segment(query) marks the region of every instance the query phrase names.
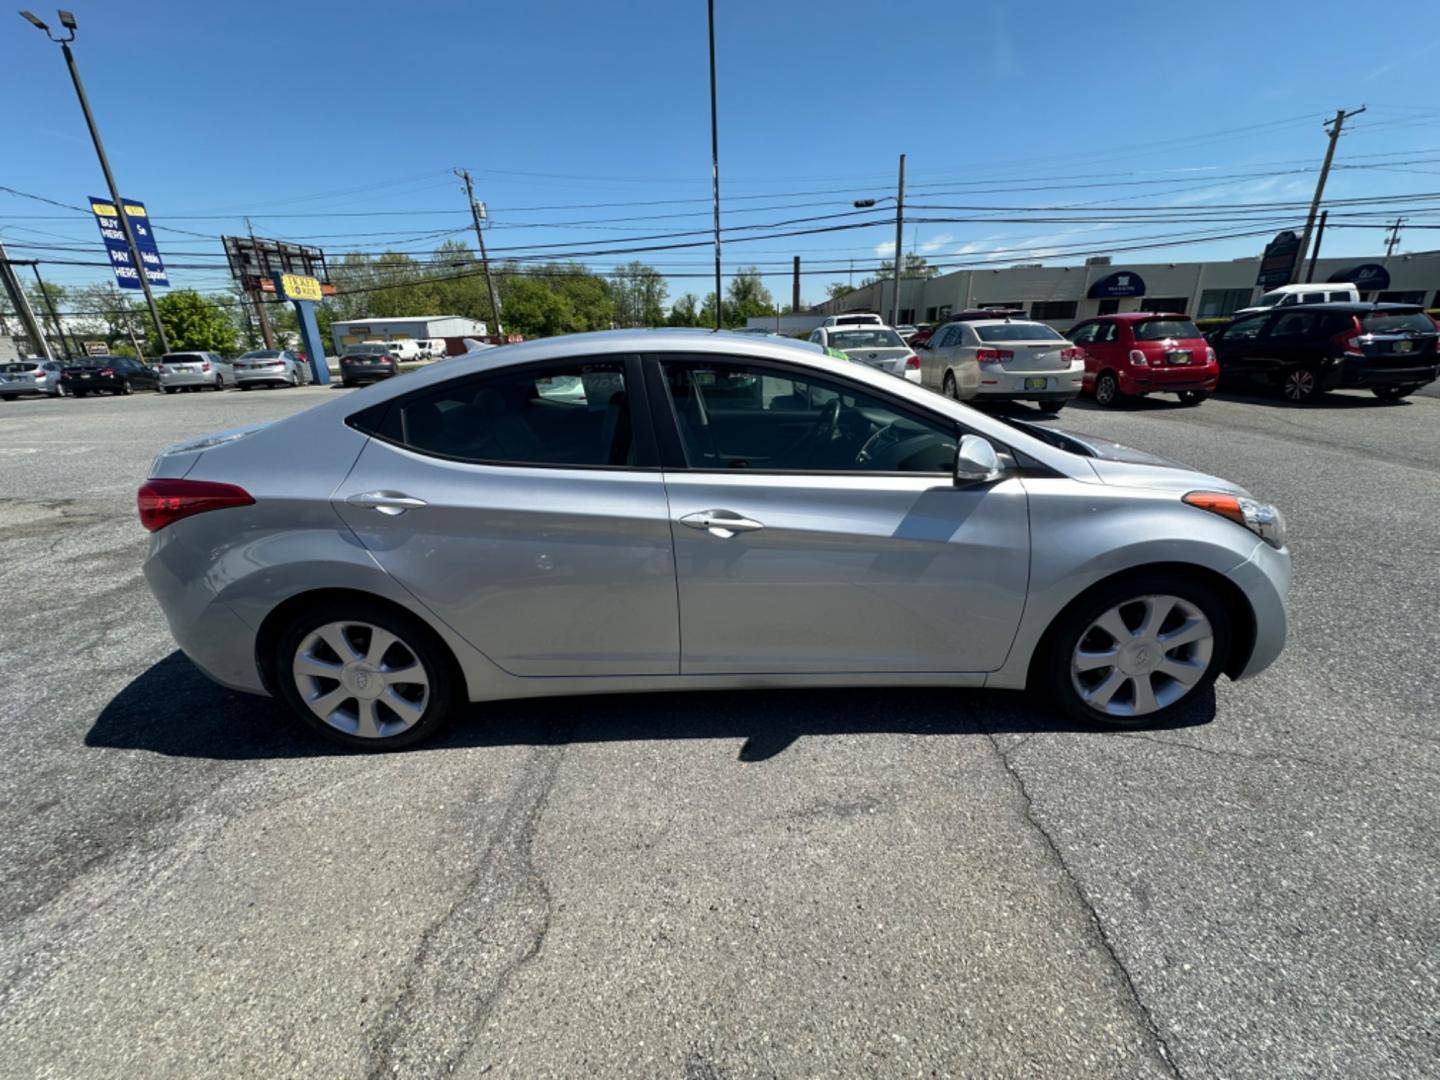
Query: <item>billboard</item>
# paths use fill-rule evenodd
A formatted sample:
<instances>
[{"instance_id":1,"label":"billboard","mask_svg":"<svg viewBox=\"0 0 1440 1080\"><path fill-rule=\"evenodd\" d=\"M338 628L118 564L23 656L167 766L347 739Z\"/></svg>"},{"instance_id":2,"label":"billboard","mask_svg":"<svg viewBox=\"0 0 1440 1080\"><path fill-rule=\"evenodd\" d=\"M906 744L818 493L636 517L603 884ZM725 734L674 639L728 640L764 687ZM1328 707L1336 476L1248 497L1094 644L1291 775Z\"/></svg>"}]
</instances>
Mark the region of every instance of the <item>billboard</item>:
<instances>
[{"instance_id":1,"label":"billboard","mask_svg":"<svg viewBox=\"0 0 1440 1080\"><path fill-rule=\"evenodd\" d=\"M101 233L119 286L123 288L141 289L141 283L128 246L117 208L110 199L91 197L89 203ZM130 225L148 282L152 286L168 287L170 283L155 241L145 206L139 200L123 199L123 208Z\"/></svg>"},{"instance_id":2,"label":"billboard","mask_svg":"<svg viewBox=\"0 0 1440 1080\"><path fill-rule=\"evenodd\" d=\"M286 274L318 280L323 295L332 295L336 290L329 284L323 249L311 246L249 236L223 236L222 240L231 272L236 281L247 292L276 292L278 275Z\"/></svg>"},{"instance_id":3,"label":"billboard","mask_svg":"<svg viewBox=\"0 0 1440 1080\"><path fill-rule=\"evenodd\" d=\"M1087 293L1087 298L1141 297L1146 294L1146 284L1139 274L1129 271L1116 271L1097 280L1091 285Z\"/></svg>"},{"instance_id":4,"label":"billboard","mask_svg":"<svg viewBox=\"0 0 1440 1080\"><path fill-rule=\"evenodd\" d=\"M1270 289L1289 284L1292 279L1299 250L1300 240L1295 231L1287 230L1279 233L1266 247L1262 256L1256 284L1263 289Z\"/></svg>"}]
</instances>

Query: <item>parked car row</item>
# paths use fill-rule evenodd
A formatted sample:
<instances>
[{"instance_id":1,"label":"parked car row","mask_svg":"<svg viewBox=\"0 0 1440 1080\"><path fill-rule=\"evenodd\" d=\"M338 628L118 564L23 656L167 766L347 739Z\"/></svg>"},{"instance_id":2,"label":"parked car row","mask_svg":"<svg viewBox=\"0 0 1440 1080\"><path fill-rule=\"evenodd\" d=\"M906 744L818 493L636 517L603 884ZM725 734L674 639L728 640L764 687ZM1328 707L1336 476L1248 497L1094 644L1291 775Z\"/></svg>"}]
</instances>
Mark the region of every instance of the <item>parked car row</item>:
<instances>
[{"instance_id":1,"label":"parked car row","mask_svg":"<svg viewBox=\"0 0 1440 1080\"><path fill-rule=\"evenodd\" d=\"M248 391L258 386L304 386L312 381L309 365L301 355L289 350L253 350L232 361L213 352L201 351L167 353L151 365L129 356L97 355L66 361L26 360L0 366L0 397L7 401L29 394L82 397L92 394L128 395L139 389L171 394L186 390L222 390L233 387Z\"/></svg>"}]
</instances>

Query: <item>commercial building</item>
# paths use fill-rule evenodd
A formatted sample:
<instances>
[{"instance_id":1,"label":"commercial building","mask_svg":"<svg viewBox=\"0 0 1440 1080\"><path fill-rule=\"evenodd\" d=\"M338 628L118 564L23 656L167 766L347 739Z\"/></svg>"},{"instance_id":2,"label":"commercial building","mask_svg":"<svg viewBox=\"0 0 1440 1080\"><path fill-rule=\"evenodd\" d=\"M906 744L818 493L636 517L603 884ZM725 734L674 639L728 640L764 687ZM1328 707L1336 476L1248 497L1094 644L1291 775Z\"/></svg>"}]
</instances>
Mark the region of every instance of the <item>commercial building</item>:
<instances>
[{"instance_id":1,"label":"commercial building","mask_svg":"<svg viewBox=\"0 0 1440 1080\"><path fill-rule=\"evenodd\" d=\"M337 354L344 352L347 347L368 342L380 342L443 338L447 339L482 338L488 334L487 323L450 315L393 318L378 318L331 323L332 338Z\"/></svg>"},{"instance_id":2,"label":"commercial building","mask_svg":"<svg viewBox=\"0 0 1440 1080\"><path fill-rule=\"evenodd\" d=\"M1261 259L1255 256L1226 262L1158 263L1112 263L1110 257L1098 257L1077 266L1026 264L1004 268L964 270L929 279L909 279L901 281L899 323L941 322L956 310L994 306L1017 308L1062 330L1079 320L1099 314L1151 310L1182 313L1198 318L1227 316L1253 303L1263 291L1255 285ZM1415 303L1440 307L1440 251L1385 257L1317 259L1313 282L1355 282L1363 299ZM893 283L888 280L855 290L816 309L826 315L858 310L881 312L888 319L893 299Z\"/></svg>"}]
</instances>

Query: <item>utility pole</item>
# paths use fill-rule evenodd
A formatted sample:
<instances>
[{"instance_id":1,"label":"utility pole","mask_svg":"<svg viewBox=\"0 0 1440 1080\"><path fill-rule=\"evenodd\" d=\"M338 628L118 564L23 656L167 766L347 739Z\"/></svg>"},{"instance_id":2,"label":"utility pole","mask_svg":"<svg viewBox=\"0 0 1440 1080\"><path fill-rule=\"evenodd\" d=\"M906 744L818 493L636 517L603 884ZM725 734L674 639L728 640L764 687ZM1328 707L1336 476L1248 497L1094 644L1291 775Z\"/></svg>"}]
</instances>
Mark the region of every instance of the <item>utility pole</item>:
<instances>
[{"instance_id":1,"label":"utility pole","mask_svg":"<svg viewBox=\"0 0 1440 1080\"><path fill-rule=\"evenodd\" d=\"M494 335L503 334L499 302L490 271L483 233L482 224L483 205L477 203L474 195L472 178L468 170L454 169L454 173L464 181L472 217L472 221L477 238L488 295L495 321Z\"/></svg>"},{"instance_id":2,"label":"utility pole","mask_svg":"<svg viewBox=\"0 0 1440 1080\"><path fill-rule=\"evenodd\" d=\"M1403 221L1403 217L1397 217L1397 218L1390 230L1390 236L1387 242L1385 258L1382 265L1387 264L1400 239L1399 232L1400 227Z\"/></svg>"},{"instance_id":3,"label":"utility pole","mask_svg":"<svg viewBox=\"0 0 1440 1080\"><path fill-rule=\"evenodd\" d=\"M906 154L901 154L899 160L899 174L896 215L896 235L894 265L894 298L889 325L893 327L899 324L901 270L903 259L902 243L903 237L904 190Z\"/></svg>"},{"instance_id":4,"label":"utility pole","mask_svg":"<svg viewBox=\"0 0 1440 1080\"><path fill-rule=\"evenodd\" d=\"M712 172L715 262L715 287L714 328L718 331L722 327L721 309L722 305L721 284L721 237L720 194L718 164L718 121L716 85L714 0L708 0L710 98L712 141Z\"/></svg>"},{"instance_id":5,"label":"utility pole","mask_svg":"<svg viewBox=\"0 0 1440 1080\"><path fill-rule=\"evenodd\" d=\"M0 242L0 279L3 279L4 286L34 348L48 361L53 359L48 342L36 318L33 310L14 272L4 246Z\"/></svg>"},{"instance_id":6,"label":"utility pole","mask_svg":"<svg viewBox=\"0 0 1440 1080\"><path fill-rule=\"evenodd\" d=\"M1300 269L1304 266L1310 240L1326 182L1344 121L1367 110L1363 105L1361 108L1348 112L1343 109L1338 110L1333 120L1327 122L1330 139L1317 182L1315 193L1306 220L1292 274L1292 282Z\"/></svg>"},{"instance_id":7,"label":"utility pole","mask_svg":"<svg viewBox=\"0 0 1440 1080\"><path fill-rule=\"evenodd\" d=\"M260 325L263 342L266 349L272 351L275 347L275 340L260 292L257 288L256 290L247 294L255 308L257 319ZM250 218L246 216L245 220L251 243L251 251L256 254L257 266L261 265L256 239Z\"/></svg>"},{"instance_id":8,"label":"utility pole","mask_svg":"<svg viewBox=\"0 0 1440 1080\"><path fill-rule=\"evenodd\" d=\"M1328 216L1328 210L1321 212L1315 238L1315 242L1305 280L1307 284L1313 281Z\"/></svg>"},{"instance_id":9,"label":"utility pole","mask_svg":"<svg viewBox=\"0 0 1440 1080\"><path fill-rule=\"evenodd\" d=\"M792 307L792 314L798 314L801 304L800 268L801 264L800 256L796 255L793 259Z\"/></svg>"},{"instance_id":10,"label":"utility pole","mask_svg":"<svg viewBox=\"0 0 1440 1080\"><path fill-rule=\"evenodd\" d=\"M69 32L69 36L64 38L54 37L46 24L26 10L19 13L60 46L89 130L131 257L153 321L162 352L169 352L168 344L155 300L149 284L147 271L136 242L134 232L102 144L100 134L83 87L69 42L74 40L77 26L73 14L61 9L59 16L61 23Z\"/></svg>"}]
</instances>

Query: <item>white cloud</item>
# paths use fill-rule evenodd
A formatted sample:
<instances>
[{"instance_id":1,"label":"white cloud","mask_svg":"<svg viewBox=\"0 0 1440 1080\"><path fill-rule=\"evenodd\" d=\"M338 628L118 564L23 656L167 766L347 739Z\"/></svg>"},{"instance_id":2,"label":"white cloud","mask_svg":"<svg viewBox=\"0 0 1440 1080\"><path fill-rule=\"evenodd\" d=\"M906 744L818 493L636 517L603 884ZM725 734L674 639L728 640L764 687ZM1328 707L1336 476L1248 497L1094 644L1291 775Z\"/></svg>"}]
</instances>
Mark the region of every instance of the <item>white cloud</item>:
<instances>
[{"instance_id":1,"label":"white cloud","mask_svg":"<svg viewBox=\"0 0 1440 1080\"><path fill-rule=\"evenodd\" d=\"M876 255L884 257L893 257L895 249L895 243L892 241L888 241L877 244L874 249Z\"/></svg>"},{"instance_id":2,"label":"white cloud","mask_svg":"<svg viewBox=\"0 0 1440 1080\"><path fill-rule=\"evenodd\" d=\"M943 233L935 236L924 242L919 245L918 252L926 254L939 250L951 242L954 238L951 234Z\"/></svg>"}]
</instances>

